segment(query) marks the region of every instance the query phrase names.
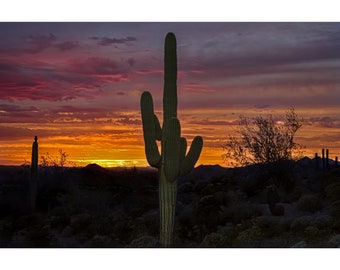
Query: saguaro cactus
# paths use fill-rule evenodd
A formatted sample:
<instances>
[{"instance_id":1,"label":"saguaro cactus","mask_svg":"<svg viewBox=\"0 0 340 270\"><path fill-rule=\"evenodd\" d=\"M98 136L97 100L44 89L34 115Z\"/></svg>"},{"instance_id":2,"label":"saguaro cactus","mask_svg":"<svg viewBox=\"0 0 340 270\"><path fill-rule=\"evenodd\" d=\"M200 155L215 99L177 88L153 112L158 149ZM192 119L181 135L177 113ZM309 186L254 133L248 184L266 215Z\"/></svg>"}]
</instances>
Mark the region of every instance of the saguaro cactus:
<instances>
[{"instance_id":1,"label":"saguaro cactus","mask_svg":"<svg viewBox=\"0 0 340 270\"><path fill-rule=\"evenodd\" d=\"M273 215L280 216L284 215L284 209L283 205L279 204L280 199L278 191L275 185L271 185L267 187L267 199L270 211Z\"/></svg>"},{"instance_id":2,"label":"saguaro cactus","mask_svg":"<svg viewBox=\"0 0 340 270\"><path fill-rule=\"evenodd\" d=\"M31 166L31 170L30 189L30 208L33 213L35 210L36 198L37 188L38 168L38 144L37 140L38 140L37 136L35 136L34 141L32 145L32 151Z\"/></svg>"},{"instance_id":3,"label":"saguaro cactus","mask_svg":"<svg viewBox=\"0 0 340 270\"><path fill-rule=\"evenodd\" d=\"M163 114L163 123L162 128L157 117L154 113L152 95L148 92L144 92L141 97L141 108L146 157L149 164L159 170L159 193L160 215L160 242L163 247L168 247L172 245L174 229L174 225L175 209L177 193L177 180L179 176L182 176L190 172L199 158L203 144L203 138L197 135L193 140L190 149L187 154L187 142L185 138L181 137L181 130L180 123L177 117L177 65L176 38L173 33L168 33L165 39L164 70ZM157 141L161 141L161 154L159 151Z\"/></svg>"}]
</instances>

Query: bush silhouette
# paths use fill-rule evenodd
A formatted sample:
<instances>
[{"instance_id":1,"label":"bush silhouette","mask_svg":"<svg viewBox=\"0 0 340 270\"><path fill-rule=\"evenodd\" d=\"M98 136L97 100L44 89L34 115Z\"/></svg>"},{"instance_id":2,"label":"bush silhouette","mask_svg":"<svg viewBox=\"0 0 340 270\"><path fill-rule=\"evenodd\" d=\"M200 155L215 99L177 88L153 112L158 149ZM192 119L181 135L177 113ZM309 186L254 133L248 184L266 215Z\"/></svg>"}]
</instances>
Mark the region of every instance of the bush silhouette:
<instances>
[{"instance_id":1,"label":"bush silhouette","mask_svg":"<svg viewBox=\"0 0 340 270\"><path fill-rule=\"evenodd\" d=\"M267 118L259 116L252 120L244 116L240 116L240 125L237 131L237 136L229 136L227 142L222 145L223 149L227 152L223 156L227 163L231 159L230 165L239 165L244 166L252 164L267 164L274 163L281 160L289 160L293 158L293 152L297 150L301 150L302 146L298 144L294 141L295 134L302 127L302 121L295 112L294 109L290 109L286 114L284 123L277 123L270 114Z\"/></svg>"}]
</instances>

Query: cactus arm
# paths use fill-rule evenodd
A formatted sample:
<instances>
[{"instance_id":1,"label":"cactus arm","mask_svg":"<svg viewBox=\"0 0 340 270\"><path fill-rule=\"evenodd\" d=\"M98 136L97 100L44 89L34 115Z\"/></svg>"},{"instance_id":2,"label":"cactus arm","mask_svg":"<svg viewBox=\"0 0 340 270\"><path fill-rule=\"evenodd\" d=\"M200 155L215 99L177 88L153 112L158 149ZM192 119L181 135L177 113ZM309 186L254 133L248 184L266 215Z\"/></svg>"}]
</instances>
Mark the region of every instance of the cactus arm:
<instances>
[{"instance_id":1,"label":"cactus arm","mask_svg":"<svg viewBox=\"0 0 340 270\"><path fill-rule=\"evenodd\" d=\"M181 137L180 140L180 163L181 165L183 161L184 161L187 149L187 142L185 138L183 137Z\"/></svg>"},{"instance_id":2,"label":"cactus arm","mask_svg":"<svg viewBox=\"0 0 340 270\"><path fill-rule=\"evenodd\" d=\"M159 168L161 159L156 141L156 131L153 104L152 95L148 92L144 92L141 97L141 111L142 115L143 131L145 146L145 151L148 163L153 167Z\"/></svg>"},{"instance_id":3,"label":"cactus arm","mask_svg":"<svg viewBox=\"0 0 340 270\"><path fill-rule=\"evenodd\" d=\"M162 162L164 166L164 171L167 181L172 182L176 181L179 174L180 166L180 142L181 144L180 135L180 129L181 129L179 120L176 118L172 118L164 122L164 126L163 128L164 134L162 142L163 156L164 157Z\"/></svg>"},{"instance_id":4,"label":"cactus arm","mask_svg":"<svg viewBox=\"0 0 340 270\"><path fill-rule=\"evenodd\" d=\"M203 145L203 140L201 136L196 136L193 140L193 141L187 155L184 159L181 165L180 175L182 175L182 176L187 174L192 170L200 155Z\"/></svg>"}]
</instances>

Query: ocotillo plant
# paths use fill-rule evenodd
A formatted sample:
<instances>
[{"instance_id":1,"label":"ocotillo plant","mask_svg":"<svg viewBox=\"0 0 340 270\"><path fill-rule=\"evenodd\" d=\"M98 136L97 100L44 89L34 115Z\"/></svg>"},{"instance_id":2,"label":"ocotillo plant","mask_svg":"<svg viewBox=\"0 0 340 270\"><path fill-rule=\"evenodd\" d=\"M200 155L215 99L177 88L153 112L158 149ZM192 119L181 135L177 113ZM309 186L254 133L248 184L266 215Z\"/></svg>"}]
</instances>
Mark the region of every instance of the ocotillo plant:
<instances>
[{"instance_id":1,"label":"ocotillo plant","mask_svg":"<svg viewBox=\"0 0 340 270\"><path fill-rule=\"evenodd\" d=\"M31 170L30 189L30 208L33 213L35 210L36 198L37 188L38 168L38 144L37 140L38 140L37 136L35 136L34 141L32 145L32 149L31 166Z\"/></svg>"},{"instance_id":2,"label":"ocotillo plant","mask_svg":"<svg viewBox=\"0 0 340 270\"><path fill-rule=\"evenodd\" d=\"M164 247L168 247L172 245L173 239L174 227L175 209L177 193L177 181L179 176L182 176L190 172L199 158L203 144L203 137L197 136L193 139L191 147L187 154L187 142L185 138L181 137L181 130L180 123L177 117L177 62L176 39L174 33L168 33L165 39L164 68L163 116L163 123L162 128L157 117L154 112L152 95L148 92L144 92L141 97L141 108L146 157L149 164L154 167L158 168L159 174L160 235L160 244ZM161 141L161 154L159 151L156 140Z\"/></svg>"}]
</instances>

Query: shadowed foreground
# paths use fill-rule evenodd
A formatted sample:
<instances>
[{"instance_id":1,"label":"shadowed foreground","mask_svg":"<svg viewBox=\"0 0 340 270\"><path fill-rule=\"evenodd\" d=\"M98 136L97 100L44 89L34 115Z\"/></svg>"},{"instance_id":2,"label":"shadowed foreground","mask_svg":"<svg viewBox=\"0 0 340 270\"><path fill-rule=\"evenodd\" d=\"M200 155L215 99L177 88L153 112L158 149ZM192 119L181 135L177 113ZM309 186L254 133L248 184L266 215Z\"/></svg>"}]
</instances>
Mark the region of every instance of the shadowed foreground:
<instances>
[{"instance_id":1,"label":"shadowed foreground","mask_svg":"<svg viewBox=\"0 0 340 270\"><path fill-rule=\"evenodd\" d=\"M315 167L315 160L305 158L297 162L285 162L273 168L257 166L251 166L243 168L227 169L217 166L199 166L188 175L179 180L176 210L174 247L340 247L340 168L334 168L324 171ZM31 215L29 204L29 167L18 167L0 166L0 247L159 247L159 228L158 181L157 170L137 168L105 169L92 163L84 168L39 168L36 208L36 212ZM276 205L282 206L284 212L276 214L271 211L268 189L274 182L277 187L278 199Z\"/></svg>"}]
</instances>

